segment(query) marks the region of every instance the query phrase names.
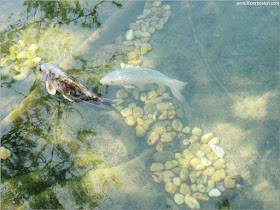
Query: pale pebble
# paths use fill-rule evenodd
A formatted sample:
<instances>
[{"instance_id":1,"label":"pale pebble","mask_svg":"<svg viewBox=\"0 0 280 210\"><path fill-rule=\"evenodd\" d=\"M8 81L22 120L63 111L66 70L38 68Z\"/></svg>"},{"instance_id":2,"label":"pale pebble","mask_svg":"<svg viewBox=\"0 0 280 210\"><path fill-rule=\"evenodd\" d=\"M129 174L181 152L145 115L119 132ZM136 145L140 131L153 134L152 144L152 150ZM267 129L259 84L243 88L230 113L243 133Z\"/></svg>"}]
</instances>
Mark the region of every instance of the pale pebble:
<instances>
[{"instance_id":1,"label":"pale pebble","mask_svg":"<svg viewBox=\"0 0 280 210\"><path fill-rule=\"evenodd\" d=\"M181 181L180 177L174 177L173 180L174 185L178 187L182 184L182 179Z\"/></svg>"},{"instance_id":2,"label":"pale pebble","mask_svg":"<svg viewBox=\"0 0 280 210\"><path fill-rule=\"evenodd\" d=\"M171 169L177 166L179 165L177 164L179 164L177 160L169 160L171 161L167 161L164 165L166 170Z\"/></svg>"},{"instance_id":3,"label":"pale pebble","mask_svg":"<svg viewBox=\"0 0 280 210\"><path fill-rule=\"evenodd\" d=\"M143 11L143 15L146 16L148 16L151 12L152 11L148 9L144 9Z\"/></svg>"},{"instance_id":4,"label":"pale pebble","mask_svg":"<svg viewBox=\"0 0 280 210\"><path fill-rule=\"evenodd\" d=\"M141 37L143 32L147 32L147 28L148 29L150 25L147 21L145 24L141 24L141 32L142 30L141 35Z\"/></svg>"},{"instance_id":5,"label":"pale pebble","mask_svg":"<svg viewBox=\"0 0 280 210\"><path fill-rule=\"evenodd\" d=\"M132 109L130 108L126 108L121 111L121 115L124 117L128 117L128 116L132 115Z\"/></svg>"},{"instance_id":6,"label":"pale pebble","mask_svg":"<svg viewBox=\"0 0 280 210\"><path fill-rule=\"evenodd\" d=\"M182 168L181 172L180 170L180 175L179 175L181 180L183 181L187 181L189 176L189 173L187 168Z\"/></svg>"},{"instance_id":7,"label":"pale pebble","mask_svg":"<svg viewBox=\"0 0 280 210\"><path fill-rule=\"evenodd\" d=\"M204 152L200 150L197 150L196 155L197 157L201 159L202 158L204 157Z\"/></svg>"},{"instance_id":8,"label":"pale pebble","mask_svg":"<svg viewBox=\"0 0 280 210\"><path fill-rule=\"evenodd\" d=\"M207 167L213 164L212 163L212 162L206 158L201 158L201 163Z\"/></svg>"},{"instance_id":9,"label":"pale pebble","mask_svg":"<svg viewBox=\"0 0 280 210\"><path fill-rule=\"evenodd\" d=\"M137 137L141 137L145 136L146 132L146 131L142 126L138 126L137 124L136 129L136 135Z\"/></svg>"},{"instance_id":10,"label":"pale pebble","mask_svg":"<svg viewBox=\"0 0 280 210\"><path fill-rule=\"evenodd\" d=\"M177 192L177 187L173 184L175 183L169 182L167 184L166 182L165 188L166 192L170 193L171 194L175 194L176 190Z\"/></svg>"},{"instance_id":11,"label":"pale pebble","mask_svg":"<svg viewBox=\"0 0 280 210\"><path fill-rule=\"evenodd\" d=\"M191 128L189 127L184 127L182 130L183 133L187 134L191 132Z\"/></svg>"},{"instance_id":12,"label":"pale pebble","mask_svg":"<svg viewBox=\"0 0 280 210\"><path fill-rule=\"evenodd\" d=\"M154 27L150 27L150 29L149 27L147 31L151 34L153 34L155 32L155 28Z\"/></svg>"},{"instance_id":13,"label":"pale pebble","mask_svg":"<svg viewBox=\"0 0 280 210\"><path fill-rule=\"evenodd\" d=\"M152 35L150 33L146 31L142 31L141 33L141 37L150 37Z\"/></svg>"},{"instance_id":14,"label":"pale pebble","mask_svg":"<svg viewBox=\"0 0 280 210\"><path fill-rule=\"evenodd\" d=\"M197 185L196 184L192 184L191 186L191 190L192 192L196 192L197 190Z\"/></svg>"},{"instance_id":15,"label":"pale pebble","mask_svg":"<svg viewBox=\"0 0 280 210\"><path fill-rule=\"evenodd\" d=\"M147 99L147 97L146 93L141 93L140 96L140 101L145 102ZM146 114L147 114L147 113L146 112Z\"/></svg>"},{"instance_id":16,"label":"pale pebble","mask_svg":"<svg viewBox=\"0 0 280 210\"><path fill-rule=\"evenodd\" d=\"M175 131L180 132L181 132L181 131L183 127L183 125L181 121L177 119L175 119L174 121L173 119L172 126L172 127Z\"/></svg>"},{"instance_id":17,"label":"pale pebble","mask_svg":"<svg viewBox=\"0 0 280 210\"><path fill-rule=\"evenodd\" d=\"M26 43L22 40L20 40L19 39L18 44L21 48L25 46Z\"/></svg>"},{"instance_id":18,"label":"pale pebble","mask_svg":"<svg viewBox=\"0 0 280 210\"><path fill-rule=\"evenodd\" d=\"M184 146L188 146L190 143L191 142L187 139L184 139L182 142L182 143Z\"/></svg>"},{"instance_id":19,"label":"pale pebble","mask_svg":"<svg viewBox=\"0 0 280 210\"><path fill-rule=\"evenodd\" d=\"M184 203L184 195L177 193L174 195L174 200L176 204L180 205Z\"/></svg>"},{"instance_id":20,"label":"pale pebble","mask_svg":"<svg viewBox=\"0 0 280 210\"><path fill-rule=\"evenodd\" d=\"M210 179L209 181L208 179L206 190L206 192L208 192L215 187L215 181Z\"/></svg>"},{"instance_id":21,"label":"pale pebble","mask_svg":"<svg viewBox=\"0 0 280 210\"><path fill-rule=\"evenodd\" d=\"M202 193L198 192L197 192L192 195L192 196L198 200L207 201L209 200L209 197L206 195Z\"/></svg>"},{"instance_id":22,"label":"pale pebble","mask_svg":"<svg viewBox=\"0 0 280 210\"><path fill-rule=\"evenodd\" d=\"M163 181L166 183L170 182L174 179L173 178L175 175L172 171L166 170L168 171L163 172Z\"/></svg>"},{"instance_id":23,"label":"pale pebble","mask_svg":"<svg viewBox=\"0 0 280 210\"><path fill-rule=\"evenodd\" d=\"M175 153L175 159L177 159L181 158L182 154L180 153Z\"/></svg>"},{"instance_id":24,"label":"pale pebble","mask_svg":"<svg viewBox=\"0 0 280 210\"><path fill-rule=\"evenodd\" d=\"M219 144L219 138L217 137L215 137L209 141L208 144L210 145L211 144L215 144L215 145Z\"/></svg>"},{"instance_id":25,"label":"pale pebble","mask_svg":"<svg viewBox=\"0 0 280 210\"><path fill-rule=\"evenodd\" d=\"M129 126L134 126L136 123L136 118L133 116L128 116L127 118L126 116L125 123Z\"/></svg>"},{"instance_id":26,"label":"pale pebble","mask_svg":"<svg viewBox=\"0 0 280 210\"><path fill-rule=\"evenodd\" d=\"M180 187L180 188L179 192L183 194L183 195L190 194L191 194L191 190L190 185L189 187L186 183L182 183Z\"/></svg>"},{"instance_id":27,"label":"pale pebble","mask_svg":"<svg viewBox=\"0 0 280 210\"><path fill-rule=\"evenodd\" d=\"M222 194L221 193L217 188L214 188L212 189L208 192L208 195L211 197L218 197Z\"/></svg>"},{"instance_id":28,"label":"pale pebble","mask_svg":"<svg viewBox=\"0 0 280 210\"><path fill-rule=\"evenodd\" d=\"M155 99L158 95L158 93L157 92L153 90L153 91L148 92L147 96L148 96L149 99Z\"/></svg>"},{"instance_id":29,"label":"pale pebble","mask_svg":"<svg viewBox=\"0 0 280 210\"><path fill-rule=\"evenodd\" d=\"M39 48L39 45L37 44L32 44L28 47L28 51L34 52L38 50L37 49Z\"/></svg>"},{"instance_id":30,"label":"pale pebble","mask_svg":"<svg viewBox=\"0 0 280 210\"><path fill-rule=\"evenodd\" d=\"M153 145L157 142L159 138L159 134L155 132L151 132L149 136L149 140L148 138L147 143L149 145Z\"/></svg>"},{"instance_id":31,"label":"pale pebble","mask_svg":"<svg viewBox=\"0 0 280 210\"><path fill-rule=\"evenodd\" d=\"M198 201L193 197L192 197L188 194L187 193L184 200L188 207L192 209L199 209L200 207L200 205Z\"/></svg>"},{"instance_id":32,"label":"pale pebble","mask_svg":"<svg viewBox=\"0 0 280 210\"><path fill-rule=\"evenodd\" d=\"M160 121L165 120L166 120L168 116L168 114L167 110L164 110L159 117L158 120L162 120Z\"/></svg>"},{"instance_id":33,"label":"pale pebble","mask_svg":"<svg viewBox=\"0 0 280 210\"><path fill-rule=\"evenodd\" d=\"M204 185L202 184L198 184L197 186L197 190L200 192L205 192L206 189Z\"/></svg>"},{"instance_id":34,"label":"pale pebble","mask_svg":"<svg viewBox=\"0 0 280 210\"><path fill-rule=\"evenodd\" d=\"M200 137L196 136L197 135L192 135L189 140L192 144L199 141Z\"/></svg>"},{"instance_id":35,"label":"pale pebble","mask_svg":"<svg viewBox=\"0 0 280 210\"><path fill-rule=\"evenodd\" d=\"M192 131L192 134L196 136L201 136L202 132L202 130L200 128L196 127L194 127Z\"/></svg>"},{"instance_id":36,"label":"pale pebble","mask_svg":"<svg viewBox=\"0 0 280 210\"><path fill-rule=\"evenodd\" d=\"M160 140L165 143L169 142L173 140L172 134L170 133L164 133L161 137L161 139Z\"/></svg>"},{"instance_id":37,"label":"pale pebble","mask_svg":"<svg viewBox=\"0 0 280 210\"><path fill-rule=\"evenodd\" d=\"M138 117L142 117L144 113L144 110L140 107L135 107L133 110L133 116Z\"/></svg>"},{"instance_id":38,"label":"pale pebble","mask_svg":"<svg viewBox=\"0 0 280 210\"><path fill-rule=\"evenodd\" d=\"M207 143L212 139L214 138L214 134L212 133L207 133L202 136L201 137L201 142L203 143Z\"/></svg>"},{"instance_id":39,"label":"pale pebble","mask_svg":"<svg viewBox=\"0 0 280 210\"><path fill-rule=\"evenodd\" d=\"M179 165L180 167L184 169L185 167L186 169L189 168L190 164L190 162L184 158L180 158L178 159Z\"/></svg>"},{"instance_id":40,"label":"pale pebble","mask_svg":"<svg viewBox=\"0 0 280 210\"><path fill-rule=\"evenodd\" d=\"M225 154L225 152L222 147L212 144L210 144L210 146L212 150L218 157L222 158Z\"/></svg>"},{"instance_id":41,"label":"pale pebble","mask_svg":"<svg viewBox=\"0 0 280 210\"><path fill-rule=\"evenodd\" d=\"M126 34L126 38L129 42L129 40L133 40L134 38L134 31L130 29L130 31L129 29Z\"/></svg>"},{"instance_id":42,"label":"pale pebble","mask_svg":"<svg viewBox=\"0 0 280 210\"><path fill-rule=\"evenodd\" d=\"M156 151L158 152L162 152L163 151L164 143L162 142L158 142L158 144L156 146Z\"/></svg>"},{"instance_id":43,"label":"pale pebble","mask_svg":"<svg viewBox=\"0 0 280 210\"><path fill-rule=\"evenodd\" d=\"M153 130L156 132L160 135L164 135L162 134L166 133L166 128L163 126L158 126Z\"/></svg>"},{"instance_id":44,"label":"pale pebble","mask_svg":"<svg viewBox=\"0 0 280 210\"><path fill-rule=\"evenodd\" d=\"M23 73L15 75L13 77L14 80L24 80L25 79L27 75Z\"/></svg>"}]
</instances>

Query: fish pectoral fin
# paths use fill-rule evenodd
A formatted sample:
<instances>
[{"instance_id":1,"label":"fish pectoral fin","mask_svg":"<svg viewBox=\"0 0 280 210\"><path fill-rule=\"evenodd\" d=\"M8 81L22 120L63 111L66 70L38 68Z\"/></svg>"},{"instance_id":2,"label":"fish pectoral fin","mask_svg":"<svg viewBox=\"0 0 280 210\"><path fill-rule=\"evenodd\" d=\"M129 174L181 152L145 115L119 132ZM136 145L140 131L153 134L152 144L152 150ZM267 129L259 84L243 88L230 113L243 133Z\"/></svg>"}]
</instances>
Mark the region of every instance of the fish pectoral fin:
<instances>
[{"instance_id":1,"label":"fish pectoral fin","mask_svg":"<svg viewBox=\"0 0 280 210\"><path fill-rule=\"evenodd\" d=\"M133 85L124 85L123 84L124 88L131 89L136 87Z\"/></svg>"},{"instance_id":2,"label":"fish pectoral fin","mask_svg":"<svg viewBox=\"0 0 280 210\"><path fill-rule=\"evenodd\" d=\"M157 84L163 89L166 90L166 86L160 83Z\"/></svg>"},{"instance_id":3,"label":"fish pectoral fin","mask_svg":"<svg viewBox=\"0 0 280 210\"><path fill-rule=\"evenodd\" d=\"M64 98L65 98L71 102L75 102L74 101L71 97L64 94L62 94Z\"/></svg>"},{"instance_id":4,"label":"fish pectoral fin","mask_svg":"<svg viewBox=\"0 0 280 210\"><path fill-rule=\"evenodd\" d=\"M47 92L51 95L55 95L56 94L56 90L53 85L51 85L47 80L46 82L46 86Z\"/></svg>"},{"instance_id":5,"label":"fish pectoral fin","mask_svg":"<svg viewBox=\"0 0 280 210\"><path fill-rule=\"evenodd\" d=\"M141 90L145 90L146 89L146 85L144 84L137 84L137 87L141 89Z\"/></svg>"}]
</instances>

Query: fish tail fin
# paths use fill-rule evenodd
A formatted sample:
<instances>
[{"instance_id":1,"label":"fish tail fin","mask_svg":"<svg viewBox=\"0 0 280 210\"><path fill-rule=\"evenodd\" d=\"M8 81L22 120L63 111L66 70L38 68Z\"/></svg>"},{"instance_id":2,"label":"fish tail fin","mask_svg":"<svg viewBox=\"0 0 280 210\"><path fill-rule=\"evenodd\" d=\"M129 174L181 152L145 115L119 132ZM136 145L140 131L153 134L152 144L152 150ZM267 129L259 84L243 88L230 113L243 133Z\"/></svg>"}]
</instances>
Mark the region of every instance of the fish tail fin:
<instances>
[{"instance_id":1,"label":"fish tail fin","mask_svg":"<svg viewBox=\"0 0 280 210\"><path fill-rule=\"evenodd\" d=\"M100 99L96 101L97 100L88 100L84 102L88 103L102 108L109 110L117 111L117 109L111 104L115 104L119 102L121 100L118 98L100 98Z\"/></svg>"},{"instance_id":2,"label":"fish tail fin","mask_svg":"<svg viewBox=\"0 0 280 210\"><path fill-rule=\"evenodd\" d=\"M184 82L182 82L178 80L173 79L172 81L171 79L171 82L169 86L173 94L180 102L185 103L186 101L185 97L182 95L180 91L188 84Z\"/></svg>"}]
</instances>

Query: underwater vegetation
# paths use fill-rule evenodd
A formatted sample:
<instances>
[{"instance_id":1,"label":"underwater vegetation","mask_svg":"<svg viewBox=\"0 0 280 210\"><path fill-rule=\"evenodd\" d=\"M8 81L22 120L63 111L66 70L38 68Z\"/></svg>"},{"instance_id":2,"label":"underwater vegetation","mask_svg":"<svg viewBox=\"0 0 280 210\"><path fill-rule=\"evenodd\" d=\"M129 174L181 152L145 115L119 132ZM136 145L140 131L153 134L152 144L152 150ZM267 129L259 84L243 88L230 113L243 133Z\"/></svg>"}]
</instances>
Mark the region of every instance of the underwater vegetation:
<instances>
[{"instance_id":1,"label":"underwater vegetation","mask_svg":"<svg viewBox=\"0 0 280 210\"><path fill-rule=\"evenodd\" d=\"M85 208L87 204L91 209L97 205L93 198L99 199L105 195L93 195L89 197L86 188L81 186L81 179L88 171L102 166L110 169L110 165L104 159L104 154L92 149L90 153L86 151L90 146L88 138L93 138L97 132L91 127L72 125L74 117L77 124L79 118L82 122L83 115L69 103L63 99L53 100L45 94L43 86L34 78L34 74L26 74L24 85L30 88L18 89L15 75L26 62L25 54L19 50L23 47L39 54L33 55L32 59L39 55L45 61L59 62L64 60L70 53L74 41L74 36L68 28L66 31L65 25L72 24L92 30L102 26L96 10L104 2L86 3L82 6L79 1L69 2L61 2L25 1L23 5L26 10L26 16L24 20L19 20L7 28L1 31L1 73L2 99L15 108L8 113L4 110L5 115L1 122L1 147L1 156L7 151L11 151L12 157L1 163L2 198L1 203L1 208L63 208L68 201L64 201L64 195L59 200L57 196L61 190L63 194L67 189L73 193L73 201L78 208ZM96 74L90 67L99 62L88 62L84 60L84 69L70 69L69 72L78 75L89 83L94 91L101 95ZM9 100L10 96L5 94L7 89L12 89L23 98L22 102L15 106L16 101ZM95 66L95 69L102 70L110 68L110 59L116 61L114 55L106 61L107 67ZM119 182L112 171L107 178L112 177L115 183ZM100 174L100 180L104 179L104 183L100 186L106 189L106 180ZM121 4L112 2L117 8L121 8ZM15 56L7 62L4 56L11 57ZM82 40L75 36L76 41ZM102 15L103 19L107 17Z\"/></svg>"},{"instance_id":2,"label":"underwater vegetation","mask_svg":"<svg viewBox=\"0 0 280 210\"><path fill-rule=\"evenodd\" d=\"M37 208L57 208L58 201L54 194L56 187L65 187L70 190L76 192L77 196L73 195L75 200L80 200L78 195L82 194L86 194L82 187L78 187L75 183L79 181L89 171L104 164L106 168L110 168L110 165L104 161L102 154L96 151L86 152L81 152L85 149L89 147L89 142L85 140L88 137L93 137L96 132L92 129L78 128L70 123L73 116L77 120L82 117L78 110L57 100L45 102L44 96L37 96L39 101L34 107L29 106L28 112L23 113L15 120L10 125L10 129L2 137L2 145L11 149L12 155L9 160L2 164L1 175L3 187L1 208L16 207L25 200L24 207ZM46 196L50 199L49 203L41 200ZM83 196L83 199L89 201L91 198ZM117 180L112 171L110 176ZM104 182L103 187L107 187ZM53 110L50 116L50 110ZM12 199L13 203L9 203Z\"/></svg>"}]
</instances>

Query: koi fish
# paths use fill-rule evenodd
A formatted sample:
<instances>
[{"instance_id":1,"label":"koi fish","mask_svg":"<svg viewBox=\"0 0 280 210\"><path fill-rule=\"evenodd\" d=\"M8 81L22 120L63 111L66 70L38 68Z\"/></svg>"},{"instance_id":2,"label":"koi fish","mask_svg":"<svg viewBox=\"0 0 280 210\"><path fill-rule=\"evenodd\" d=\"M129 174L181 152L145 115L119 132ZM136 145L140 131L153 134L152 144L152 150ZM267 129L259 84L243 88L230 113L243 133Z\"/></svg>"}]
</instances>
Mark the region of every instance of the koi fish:
<instances>
[{"instance_id":1,"label":"koi fish","mask_svg":"<svg viewBox=\"0 0 280 210\"><path fill-rule=\"evenodd\" d=\"M150 69L144 68L125 68L127 69L122 69L116 70L105 75L100 81L101 84L107 85L111 85L122 86L126 88L133 88L136 86L135 85L142 89L145 84L156 83L161 86L168 86L173 94L179 101L183 103L186 101L184 97L180 92L187 84L187 83L172 79L158 71Z\"/></svg>"},{"instance_id":2,"label":"koi fish","mask_svg":"<svg viewBox=\"0 0 280 210\"><path fill-rule=\"evenodd\" d=\"M51 63L40 63L37 65L37 69L41 75L42 79L46 81L46 86L47 92L51 95L55 95L57 91L61 93L63 97L71 102L78 101L83 101L90 104L106 109L115 110L115 108L111 104L118 103L120 99L116 98L102 98L98 97L92 93L85 87L82 84L78 83L76 79L58 67Z\"/></svg>"}]
</instances>

